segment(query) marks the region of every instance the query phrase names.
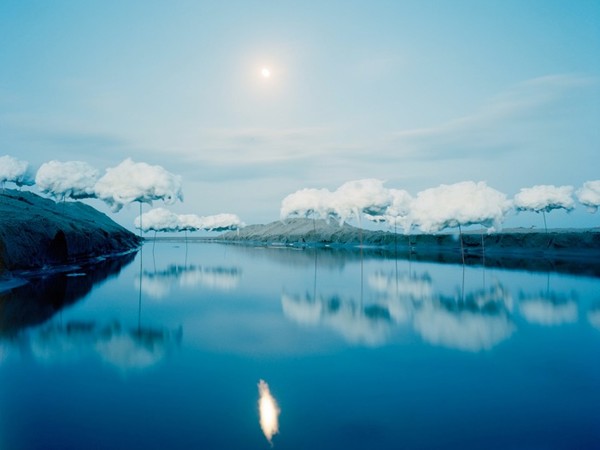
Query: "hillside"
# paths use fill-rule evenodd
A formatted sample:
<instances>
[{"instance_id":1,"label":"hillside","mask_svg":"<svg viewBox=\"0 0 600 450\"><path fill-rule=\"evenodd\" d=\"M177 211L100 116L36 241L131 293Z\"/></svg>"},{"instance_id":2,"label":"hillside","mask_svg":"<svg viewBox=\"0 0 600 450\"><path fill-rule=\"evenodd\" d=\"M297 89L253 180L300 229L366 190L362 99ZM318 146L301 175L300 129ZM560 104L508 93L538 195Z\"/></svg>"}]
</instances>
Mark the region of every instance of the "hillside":
<instances>
[{"instance_id":1,"label":"hillside","mask_svg":"<svg viewBox=\"0 0 600 450\"><path fill-rule=\"evenodd\" d=\"M227 242L269 245L280 245L300 247L324 247L350 250L360 246L365 251L410 256L415 259L458 263L462 261L461 246L457 230L436 234L413 234L409 236L385 231L362 230L346 224L341 226L334 222L328 223L322 220L297 218L273 222L269 224L248 226L237 232L228 232L218 238ZM554 269L563 271L600 275L600 228L582 230L576 229L561 229L544 231L525 229L510 229L491 234L477 230L463 233L463 243L466 262L476 264L482 263L496 266L539 270Z\"/></svg>"},{"instance_id":2,"label":"hillside","mask_svg":"<svg viewBox=\"0 0 600 450\"><path fill-rule=\"evenodd\" d=\"M458 237L458 230L435 234L414 234L408 235L378 230L362 230L347 224L341 226L334 222L301 218L294 218L262 225L250 225L237 232L229 232L220 236L221 239L232 241L247 241L265 243L298 244L306 244L336 246L354 246L358 245L383 247L396 246L410 246L423 248L436 247L460 248L460 241ZM583 230L571 229L562 229L543 231L527 229L508 229L498 233L489 234L481 230L463 232L463 243L466 249L474 250L482 246L482 237L487 252L501 249L515 251L534 250L548 252L557 251L572 252L600 250L600 228Z\"/></svg>"},{"instance_id":3,"label":"hillside","mask_svg":"<svg viewBox=\"0 0 600 450\"><path fill-rule=\"evenodd\" d=\"M0 274L7 271L41 268L56 265L68 264L102 256L112 255L136 248L141 242L139 237L117 224L108 217L91 207L80 202L64 202L58 203L29 192L7 189L0 192Z\"/></svg>"}]
</instances>

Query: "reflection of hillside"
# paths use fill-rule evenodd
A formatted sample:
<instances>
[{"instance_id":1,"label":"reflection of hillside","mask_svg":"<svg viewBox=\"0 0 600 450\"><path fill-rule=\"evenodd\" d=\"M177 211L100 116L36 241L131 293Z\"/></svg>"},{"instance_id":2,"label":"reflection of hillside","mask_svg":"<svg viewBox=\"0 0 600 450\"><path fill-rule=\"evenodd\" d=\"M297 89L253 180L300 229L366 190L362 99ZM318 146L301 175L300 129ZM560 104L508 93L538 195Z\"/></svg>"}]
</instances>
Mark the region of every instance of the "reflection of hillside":
<instances>
[{"instance_id":1,"label":"reflection of hillside","mask_svg":"<svg viewBox=\"0 0 600 450\"><path fill-rule=\"evenodd\" d=\"M186 266L178 265L171 265L164 270L151 272L147 271L142 272L141 281L141 287L143 292L152 297L158 299L166 297L174 286L190 288L201 285L213 289L227 291L235 289L238 285L241 278L241 269L234 267L207 267L191 265ZM140 279L136 279L136 287L139 288Z\"/></svg>"},{"instance_id":2,"label":"reflection of hillside","mask_svg":"<svg viewBox=\"0 0 600 450\"><path fill-rule=\"evenodd\" d=\"M281 299L284 315L300 324L325 326L335 330L350 342L374 345L384 343L396 327L402 324L411 325L428 343L469 351L487 350L510 336L514 330L511 318L512 298L502 286L498 285L486 290L478 290L455 297L445 296L435 293L430 277L426 274L418 277L402 274L397 277L378 272L368 278L368 283L375 295L373 299L366 304L350 298L314 296L296 296L283 294Z\"/></svg>"},{"instance_id":3,"label":"reflection of hillside","mask_svg":"<svg viewBox=\"0 0 600 450\"><path fill-rule=\"evenodd\" d=\"M77 274L61 273L31 279L25 285L0 293L0 335L13 335L23 328L43 323L64 307L74 303L86 296L94 286L116 275L135 258L135 253L130 253L112 258L90 265L81 267Z\"/></svg>"},{"instance_id":4,"label":"reflection of hillside","mask_svg":"<svg viewBox=\"0 0 600 450\"><path fill-rule=\"evenodd\" d=\"M309 267L315 265L315 259L317 257L319 268L341 270L349 263L361 261L361 254L353 248L309 247L295 247L271 245L269 246L254 246L236 245L231 247L237 253L243 254L253 259L262 258L290 267ZM371 258L377 259L391 253L382 249L367 248L363 248L362 258L368 260Z\"/></svg>"},{"instance_id":5,"label":"reflection of hillside","mask_svg":"<svg viewBox=\"0 0 600 450\"><path fill-rule=\"evenodd\" d=\"M100 325L94 322L81 322L71 321L64 326L53 324L47 325L26 334L23 339L27 342L30 352L36 359L48 362L75 359L92 355L100 357L102 361L124 370L131 369L144 369L155 365L162 360L169 351L181 341L181 329L174 332L162 329L147 328L124 330L119 323L113 323L106 325ZM21 351L23 351L23 342L21 342Z\"/></svg>"}]
</instances>

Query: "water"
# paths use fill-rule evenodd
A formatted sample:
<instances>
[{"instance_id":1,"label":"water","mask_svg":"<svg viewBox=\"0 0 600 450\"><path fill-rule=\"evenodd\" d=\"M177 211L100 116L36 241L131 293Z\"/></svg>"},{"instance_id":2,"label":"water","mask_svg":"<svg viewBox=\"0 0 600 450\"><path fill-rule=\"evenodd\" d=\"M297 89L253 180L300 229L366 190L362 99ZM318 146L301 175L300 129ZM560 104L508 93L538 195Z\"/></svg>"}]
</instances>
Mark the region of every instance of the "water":
<instances>
[{"instance_id":1,"label":"water","mask_svg":"<svg viewBox=\"0 0 600 450\"><path fill-rule=\"evenodd\" d=\"M161 448L269 449L271 445L259 425L259 381L264 379L280 410L278 432L271 437L275 449L435 449L439 448L544 449L600 448L600 278L552 272L531 272L392 259L365 252L280 248L258 248L213 244L160 242L146 244L142 252L119 261L39 280L0 295L0 449Z\"/></svg>"}]
</instances>

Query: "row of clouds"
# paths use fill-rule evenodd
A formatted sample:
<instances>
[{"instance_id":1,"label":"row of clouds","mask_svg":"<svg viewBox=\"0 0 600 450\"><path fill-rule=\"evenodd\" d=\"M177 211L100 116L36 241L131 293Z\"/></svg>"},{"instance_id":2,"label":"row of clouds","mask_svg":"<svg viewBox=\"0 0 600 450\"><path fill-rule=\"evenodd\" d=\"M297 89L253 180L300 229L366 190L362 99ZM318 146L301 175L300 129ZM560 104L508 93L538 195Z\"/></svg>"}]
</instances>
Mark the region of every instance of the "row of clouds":
<instances>
[{"instance_id":1,"label":"row of clouds","mask_svg":"<svg viewBox=\"0 0 600 450\"><path fill-rule=\"evenodd\" d=\"M87 163L80 161L59 162L54 160L42 164L35 173L28 163L7 155L0 158L0 182L3 186L7 182L15 183L19 187L36 185L41 192L57 200L96 198L102 200L116 213L124 206L134 202L151 203L156 200L161 200L168 204L173 204L177 201L183 201L182 181L180 176L172 174L160 166L143 163L137 163L127 158L115 167L107 168L104 175ZM233 214L220 214L209 216L198 216L194 214L177 215L162 208L158 208L138 217L135 221L135 227L146 231L195 231L199 230L216 231L234 230L244 226L239 217Z\"/></svg>"},{"instance_id":2,"label":"row of clouds","mask_svg":"<svg viewBox=\"0 0 600 450\"><path fill-rule=\"evenodd\" d=\"M155 208L137 217L134 222L135 227L145 232L152 231L168 232L195 231L203 230L208 231L219 231L235 230L244 226L244 224L237 215L226 213L208 216L200 216L193 214L176 214L164 208Z\"/></svg>"},{"instance_id":3,"label":"row of clouds","mask_svg":"<svg viewBox=\"0 0 600 450\"><path fill-rule=\"evenodd\" d=\"M443 184L437 187L421 191L414 197L404 190L385 188L383 180L373 179L363 179L347 182L332 192L326 189L303 189L289 195L283 199L280 211L281 219L297 216L339 220L340 224L352 219L361 220L361 216L376 222L386 222L393 226L402 228L408 233L412 228L417 226L425 233L437 232L446 228L474 225L481 225L491 232L500 228L507 215L513 211L549 212L555 209L564 209L569 211L575 208L575 198L591 212L595 212L600 204L600 180L586 182L577 191L571 186L539 185L523 189L511 199L501 192L488 186L485 182L466 181L449 185Z\"/></svg>"},{"instance_id":4,"label":"row of clouds","mask_svg":"<svg viewBox=\"0 0 600 450\"><path fill-rule=\"evenodd\" d=\"M487 351L509 338L523 326L524 322L534 325L550 327L574 324L585 316L591 326L600 330L600 304L595 302L584 315L578 302L576 292L536 292L530 294L520 291L516 297L509 287L497 282L486 288L465 291L464 285L453 292L440 292L428 273L386 273L378 270L367 277L366 284L370 290L367 301L337 292L326 294L298 294L282 293L281 298L282 311L286 317L300 325L326 327L340 334L347 342L376 346L383 345L403 327L411 329L425 341L433 345L471 352Z\"/></svg>"},{"instance_id":5,"label":"row of clouds","mask_svg":"<svg viewBox=\"0 0 600 450\"><path fill-rule=\"evenodd\" d=\"M575 206L574 196L593 213L600 205L600 180L586 182L577 191L571 186L540 185L522 189L513 199L481 182L467 181L450 185L443 185L421 191L414 197L404 190L386 188L383 181L376 179L364 179L345 183L334 191L323 189L302 189L286 197L282 202L280 213L282 219L293 216L332 218L342 223L351 219L360 219L363 215L370 220L388 223L408 231L417 226L424 232L436 232L449 227L481 225L491 231L499 229L506 216L512 211L550 212L555 209L572 210ZM28 163L9 156L2 156L0 160L0 183L12 182L20 186L36 184L40 191L56 199L97 198L106 202L115 213L131 202L151 203L155 200L163 200L167 205L183 199L181 177L170 173L161 166L125 160L115 167L107 169L104 175L87 163L79 161L62 162L52 161L43 164L34 175ZM237 216L227 215L200 217L193 215L180 215L173 219L156 213L145 220L139 218L142 230L176 231L209 229L214 231L239 228L242 224ZM153 226L144 230L143 222ZM167 223L163 226L159 225L162 220Z\"/></svg>"},{"instance_id":6,"label":"row of clouds","mask_svg":"<svg viewBox=\"0 0 600 450\"><path fill-rule=\"evenodd\" d=\"M87 163L79 161L60 162L52 161L42 164L35 174L28 163L7 155L0 157L0 183L3 185L9 181L20 186L31 186L36 185L39 190L57 200L74 199L97 198L107 203L114 212L118 212L122 207L133 202L150 203L155 200L162 200L169 205L179 200L183 202L182 181L180 176L172 174L160 166L134 162L127 158L115 167L107 168L104 175Z\"/></svg>"}]
</instances>

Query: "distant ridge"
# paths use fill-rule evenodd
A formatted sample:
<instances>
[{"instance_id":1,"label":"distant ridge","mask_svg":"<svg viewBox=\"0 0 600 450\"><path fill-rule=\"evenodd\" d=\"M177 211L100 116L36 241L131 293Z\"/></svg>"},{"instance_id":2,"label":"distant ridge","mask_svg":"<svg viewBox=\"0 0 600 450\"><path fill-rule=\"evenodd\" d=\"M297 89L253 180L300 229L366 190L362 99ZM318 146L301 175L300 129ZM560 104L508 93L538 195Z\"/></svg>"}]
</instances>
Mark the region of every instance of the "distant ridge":
<instances>
[{"instance_id":1,"label":"distant ridge","mask_svg":"<svg viewBox=\"0 0 600 450\"><path fill-rule=\"evenodd\" d=\"M333 221L329 222L319 219L294 218L262 225L253 225L247 226L238 231L223 233L218 239L233 241L249 241L265 243L299 244L355 246L361 243L366 246L383 246L406 245L427 247L434 246L459 248L458 229L435 234L413 234L409 235L378 230L363 230L347 224L340 225ZM520 228L489 234L484 230L470 230L463 233L463 242L466 248L474 249L481 246L482 236L486 251L500 248L507 249L562 251L600 250L600 229L556 229L544 231Z\"/></svg>"},{"instance_id":2,"label":"distant ridge","mask_svg":"<svg viewBox=\"0 0 600 450\"><path fill-rule=\"evenodd\" d=\"M361 230L346 224L340 227L337 223L303 218L294 218L262 225L250 225L236 232L229 232L219 236L218 240L243 244L256 244L273 246L308 247L320 247L344 249L355 249L360 247L367 250L384 252L405 257L412 254L415 259L458 263L462 261L458 231L450 230L445 233L408 235L386 231ZM504 267L538 270L556 270L600 276L600 229L558 229L543 231L521 228L506 230L488 235L484 230L469 231L462 234L466 262L470 264L485 264Z\"/></svg>"}]
</instances>

